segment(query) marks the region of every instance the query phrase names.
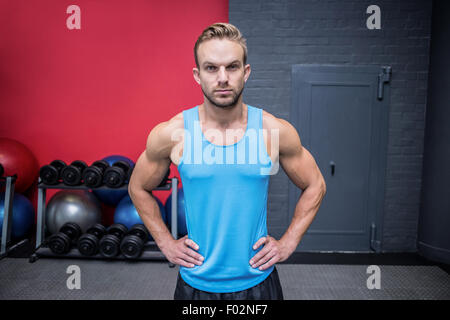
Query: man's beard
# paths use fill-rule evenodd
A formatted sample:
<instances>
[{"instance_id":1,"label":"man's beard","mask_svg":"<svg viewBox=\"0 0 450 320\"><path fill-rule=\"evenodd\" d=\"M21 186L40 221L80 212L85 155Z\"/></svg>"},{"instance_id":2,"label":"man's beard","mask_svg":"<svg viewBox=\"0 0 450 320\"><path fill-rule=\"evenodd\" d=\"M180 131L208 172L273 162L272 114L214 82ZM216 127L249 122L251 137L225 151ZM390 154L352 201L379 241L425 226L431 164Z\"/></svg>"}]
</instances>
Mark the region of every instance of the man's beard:
<instances>
[{"instance_id":1,"label":"man's beard","mask_svg":"<svg viewBox=\"0 0 450 320\"><path fill-rule=\"evenodd\" d=\"M201 88L204 95L212 105L213 105L220 108L225 108L229 107L234 106L236 105L244 89L244 85L239 92L235 95L231 101L231 102L220 103L219 101L212 96L207 94L204 90L203 87Z\"/></svg>"}]
</instances>

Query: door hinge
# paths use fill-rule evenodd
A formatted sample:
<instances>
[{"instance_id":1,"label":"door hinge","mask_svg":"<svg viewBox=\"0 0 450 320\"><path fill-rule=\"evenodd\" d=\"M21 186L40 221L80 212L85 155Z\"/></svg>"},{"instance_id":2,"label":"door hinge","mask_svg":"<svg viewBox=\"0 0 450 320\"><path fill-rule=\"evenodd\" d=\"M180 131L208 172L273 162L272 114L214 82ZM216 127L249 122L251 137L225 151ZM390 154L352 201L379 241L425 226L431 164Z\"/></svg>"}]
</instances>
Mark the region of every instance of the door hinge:
<instances>
[{"instance_id":1,"label":"door hinge","mask_svg":"<svg viewBox=\"0 0 450 320\"><path fill-rule=\"evenodd\" d=\"M384 83L386 83L390 82L392 70L393 69L389 66L385 66L381 67L381 70L378 76L378 92L377 96L378 100L382 100L384 96Z\"/></svg>"},{"instance_id":2,"label":"door hinge","mask_svg":"<svg viewBox=\"0 0 450 320\"><path fill-rule=\"evenodd\" d=\"M376 239L376 226L373 222L371 225L370 232L370 248L376 252L378 252L377 253L381 251L381 241L377 240Z\"/></svg>"}]
</instances>

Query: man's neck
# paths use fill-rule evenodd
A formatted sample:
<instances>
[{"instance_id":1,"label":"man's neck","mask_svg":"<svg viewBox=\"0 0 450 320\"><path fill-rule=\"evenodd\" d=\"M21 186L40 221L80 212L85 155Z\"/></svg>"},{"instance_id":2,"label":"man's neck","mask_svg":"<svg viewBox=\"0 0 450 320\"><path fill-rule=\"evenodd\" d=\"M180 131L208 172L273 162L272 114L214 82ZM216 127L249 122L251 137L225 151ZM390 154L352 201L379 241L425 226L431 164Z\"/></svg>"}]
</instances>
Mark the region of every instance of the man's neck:
<instances>
[{"instance_id":1,"label":"man's neck","mask_svg":"<svg viewBox=\"0 0 450 320\"><path fill-rule=\"evenodd\" d=\"M202 114L202 121L215 123L219 126L226 129L235 123L242 123L246 122L245 114L247 107L244 103L240 102L233 106L223 108L215 106L206 102L199 106L200 113Z\"/></svg>"}]
</instances>

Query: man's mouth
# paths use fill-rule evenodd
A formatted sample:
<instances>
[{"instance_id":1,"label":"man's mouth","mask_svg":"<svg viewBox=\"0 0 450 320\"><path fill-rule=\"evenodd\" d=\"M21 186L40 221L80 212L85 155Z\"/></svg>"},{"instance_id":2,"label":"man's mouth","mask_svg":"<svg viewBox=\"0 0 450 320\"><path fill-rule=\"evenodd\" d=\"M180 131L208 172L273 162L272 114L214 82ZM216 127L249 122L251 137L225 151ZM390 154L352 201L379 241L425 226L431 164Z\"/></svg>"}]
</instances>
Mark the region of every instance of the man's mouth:
<instances>
[{"instance_id":1,"label":"man's mouth","mask_svg":"<svg viewBox=\"0 0 450 320\"><path fill-rule=\"evenodd\" d=\"M221 94L228 94L232 92L231 90L217 90L214 92Z\"/></svg>"}]
</instances>

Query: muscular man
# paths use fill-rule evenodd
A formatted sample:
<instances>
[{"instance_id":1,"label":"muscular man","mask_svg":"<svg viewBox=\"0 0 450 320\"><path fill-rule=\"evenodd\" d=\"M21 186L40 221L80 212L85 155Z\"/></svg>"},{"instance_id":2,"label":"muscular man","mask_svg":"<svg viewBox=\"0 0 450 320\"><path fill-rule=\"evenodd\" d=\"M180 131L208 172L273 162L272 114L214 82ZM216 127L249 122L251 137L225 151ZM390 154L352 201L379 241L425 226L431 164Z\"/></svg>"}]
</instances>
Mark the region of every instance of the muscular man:
<instances>
[{"instance_id":1,"label":"muscular man","mask_svg":"<svg viewBox=\"0 0 450 320\"><path fill-rule=\"evenodd\" d=\"M247 62L246 42L237 28L231 24L217 23L206 28L197 40L194 49L196 66L193 70L194 79L201 87L204 97L203 104L185 110L167 121L157 125L149 134L145 151L140 155L129 183L129 192L136 208L159 248L169 261L180 266L174 299L284 299L275 264L285 260L293 253L317 212L326 191L325 181L313 157L302 145L296 129L287 121L277 118L261 109L243 103L242 92L252 70ZM287 230L279 240L268 235L266 221L268 184L270 176L277 171L279 162L288 176L303 192L296 206L294 216ZM186 219L188 234L181 239L174 239L164 223L156 201L149 192L158 186L171 163L178 167L184 191Z\"/></svg>"}]
</instances>

